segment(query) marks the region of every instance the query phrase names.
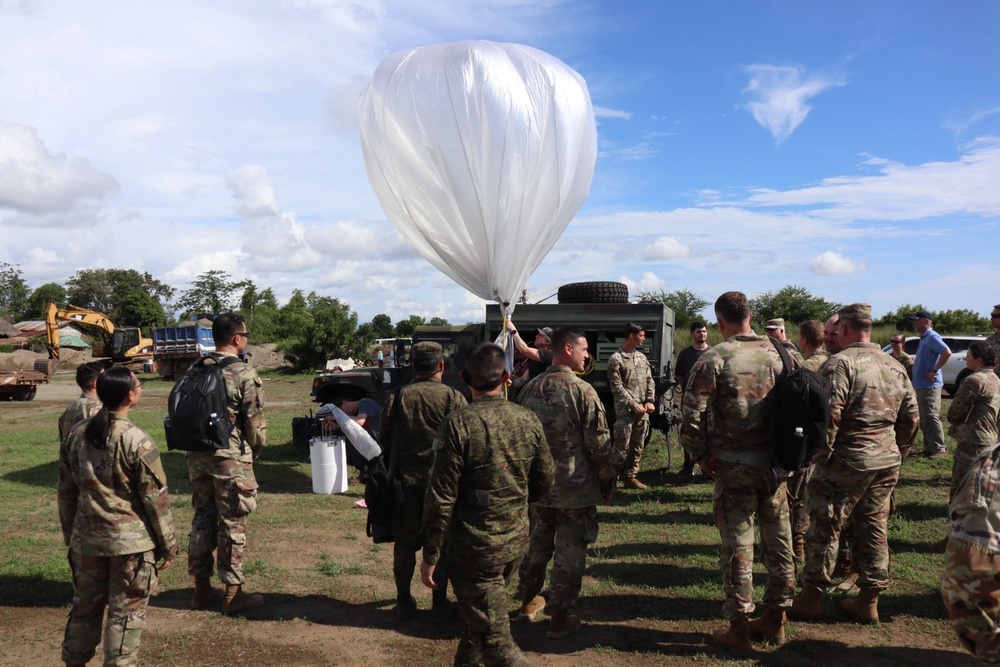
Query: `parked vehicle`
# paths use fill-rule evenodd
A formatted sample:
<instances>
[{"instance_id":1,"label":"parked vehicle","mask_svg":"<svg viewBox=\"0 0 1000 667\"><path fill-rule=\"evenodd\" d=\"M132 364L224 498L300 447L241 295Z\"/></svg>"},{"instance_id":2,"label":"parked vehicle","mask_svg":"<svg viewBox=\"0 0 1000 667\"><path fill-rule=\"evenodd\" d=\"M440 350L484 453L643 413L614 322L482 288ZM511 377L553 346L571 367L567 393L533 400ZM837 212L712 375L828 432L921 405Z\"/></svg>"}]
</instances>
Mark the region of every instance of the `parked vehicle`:
<instances>
[{"instance_id":1,"label":"parked vehicle","mask_svg":"<svg viewBox=\"0 0 1000 667\"><path fill-rule=\"evenodd\" d=\"M976 334L974 335L942 335L942 339L949 348L952 354L941 369L944 383L943 388L950 396L954 396L960 384L971 372L965 364L966 353L972 342L985 340L985 334ZM915 356L919 343L919 335L906 338L903 348L906 353ZM882 351L889 352L891 346L885 346Z\"/></svg>"},{"instance_id":2,"label":"parked vehicle","mask_svg":"<svg viewBox=\"0 0 1000 667\"><path fill-rule=\"evenodd\" d=\"M0 400L29 401L34 399L37 391L37 384L48 383L48 375L44 372L33 370L0 370Z\"/></svg>"},{"instance_id":3,"label":"parked vehicle","mask_svg":"<svg viewBox=\"0 0 1000 667\"><path fill-rule=\"evenodd\" d=\"M166 379L171 379L178 373L183 373L194 361L216 350L211 326L193 322L185 325L158 327L153 329L153 361L160 376Z\"/></svg>"}]
</instances>

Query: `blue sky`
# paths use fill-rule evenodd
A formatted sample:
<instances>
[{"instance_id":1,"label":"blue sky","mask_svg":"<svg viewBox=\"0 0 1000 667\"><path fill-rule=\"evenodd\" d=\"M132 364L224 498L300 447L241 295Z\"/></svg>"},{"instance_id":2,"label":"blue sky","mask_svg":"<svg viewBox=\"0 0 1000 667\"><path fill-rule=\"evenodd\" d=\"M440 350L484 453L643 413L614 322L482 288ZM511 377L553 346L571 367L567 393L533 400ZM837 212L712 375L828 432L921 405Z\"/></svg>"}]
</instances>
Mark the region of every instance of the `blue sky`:
<instances>
[{"instance_id":1,"label":"blue sky","mask_svg":"<svg viewBox=\"0 0 1000 667\"><path fill-rule=\"evenodd\" d=\"M273 288L282 302L297 288L341 298L365 320L383 311L396 320L414 313L462 322L482 319L482 304L419 257L389 225L367 181L358 136L357 97L380 60L398 50L465 39L524 43L557 56L585 77L598 118L598 160L589 198L528 283L529 293L548 296L563 282L621 279L633 292L690 288L712 302L720 292L736 288L752 296L794 283L834 302L870 301L877 315L917 301L935 310L969 308L984 314L1000 297L990 286L1000 267L1000 4L993 2L626 2L396 0L148 3L0 0L0 260L18 264L31 285L64 281L78 269L117 266L146 271L183 291L198 274L216 268Z\"/></svg>"}]
</instances>

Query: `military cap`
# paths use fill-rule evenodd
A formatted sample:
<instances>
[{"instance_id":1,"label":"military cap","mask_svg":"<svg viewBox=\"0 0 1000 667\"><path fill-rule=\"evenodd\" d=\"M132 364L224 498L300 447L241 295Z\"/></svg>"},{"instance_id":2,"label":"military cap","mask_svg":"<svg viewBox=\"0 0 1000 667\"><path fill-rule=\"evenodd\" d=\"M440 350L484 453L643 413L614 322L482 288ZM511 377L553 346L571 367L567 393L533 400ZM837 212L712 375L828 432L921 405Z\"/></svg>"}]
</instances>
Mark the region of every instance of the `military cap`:
<instances>
[{"instance_id":1,"label":"military cap","mask_svg":"<svg viewBox=\"0 0 1000 667\"><path fill-rule=\"evenodd\" d=\"M443 359L443 349L441 345L435 342L427 341L422 341L412 345L410 353L411 362L417 365L430 365Z\"/></svg>"},{"instance_id":2,"label":"military cap","mask_svg":"<svg viewBox=\"0 0 1000 667\"><path fill-rule=\"evenodd\" d=\"M766 324L765 329L776 329L785 327L785 322L783 318L776 318L768 320Z\"/></svg>"},{"instance_id":3,"label":"military cap","mask_svg":"<svg viewBox=\"0 0 1000 667\"><path fill-rule=\"evenodd\" d=\"M934 320L930 312L922 309L910 317L911 320L925 319Z\"/></svg>"},{"instance_id":4,"label":"military cap","mask_svg":"<svg viewBox=\"0 0 1000 667\"><path fill-rule=\"evenodd\" d=\"M537 333L551 339L555 333L551 327L543 327L536 329Z\"/></svg>"},{"instance_id":5,"label":"military cap","mask_svg":"<svg viewBox=\"0 0 1000 667\"><path fill-rule=\"evenodd\" d=\"M842 307L838 312L840 320L854 319L863 320L872 320L872 312L870 304L862 303L856 303Z\"/></svg>"}]
</instances>

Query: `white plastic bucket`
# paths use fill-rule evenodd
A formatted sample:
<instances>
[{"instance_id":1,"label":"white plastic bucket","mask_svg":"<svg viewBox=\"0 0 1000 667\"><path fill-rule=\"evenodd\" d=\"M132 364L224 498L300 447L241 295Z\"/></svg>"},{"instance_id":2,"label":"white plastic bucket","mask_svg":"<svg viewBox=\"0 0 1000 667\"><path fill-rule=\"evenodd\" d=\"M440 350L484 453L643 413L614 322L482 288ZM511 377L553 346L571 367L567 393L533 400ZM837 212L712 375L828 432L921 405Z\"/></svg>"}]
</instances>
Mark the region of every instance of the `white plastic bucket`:
<instances>
[{"instance_id":1,"label":"white plastic bucket","mask_svg":"<svg viewBox=\"0 0 1000 667\"><path fill-rule=\"evenodd\" d=\"M345 492L348 487L348 481L345 440L342 436L317 436L309 440L310 448L311 471L313 486L313 492L319 494L332 494Z\"/></svg>"}]
</instances>

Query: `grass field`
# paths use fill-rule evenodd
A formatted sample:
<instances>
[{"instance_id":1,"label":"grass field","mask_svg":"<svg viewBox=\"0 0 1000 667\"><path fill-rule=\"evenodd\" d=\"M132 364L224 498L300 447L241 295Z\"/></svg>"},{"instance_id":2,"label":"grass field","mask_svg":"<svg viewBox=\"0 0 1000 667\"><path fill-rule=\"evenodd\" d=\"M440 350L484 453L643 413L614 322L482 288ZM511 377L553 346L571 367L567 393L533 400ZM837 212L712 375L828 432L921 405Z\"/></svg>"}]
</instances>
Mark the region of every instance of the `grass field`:
<instances>
[{"instance_id":1,"label":"grass field","mask_svg":"<svg viewBox=\"0 0 1000 667\"><path fill-rule=\"evenodd\" d=\"M898 494L898 514L891 519L892 587L879 602L884 623L870 628L850 623L834 594L824 603L828 619L820 624L791 623L786 647L762 647L755 659L734 662L710 645L709 632L720 626L722 591L718 560L719 535L711 519L711 485L681 483L675 472L681 459L675 443L669 453L661 434L649 444L641 477L651 488L642 492L619 492L608 506L600 508L601 536L590 552L580 611L588 625L583 632L559 641L545 639L545 623L513 624L514 635L536 665L655 665L659 664L870 665L903 662L919 665L977 664L960 652L937 591L942 561L928 546L942 536L951 461L913 458L905 462ZM315 665L450 664L457 639L456 628L436 626L423 612L413 623L397 628L393 619L392 545L373 545L365 535L365 512L355 506L363 491L354 479L346 495L327 496L312 494L308 452L291 446L291 418L308 413L310 377L265 372L269 444L254 468L261 486L260 506L249 522L247 589L264 593L268 604L246 620L188 609L192 586L183 557L162 573L159 592L152 602L143 641L142 665ZM29 403L0 403L0 512L5 524L0 545L0 665L55 665L72 590L55 505L57 418L74 394L71 374L60 374ZM191 511L184 457L162 448L173 497L171 505L179 539L186 544ZM145 376L143 400L131 416L163 446L162 423L169 383ZM429 593L414 582L421 609L429 608ZM763 569L757 564L758 597L763 584Z\"/></svg>"}]
</instances>

